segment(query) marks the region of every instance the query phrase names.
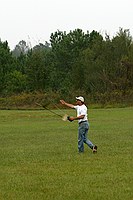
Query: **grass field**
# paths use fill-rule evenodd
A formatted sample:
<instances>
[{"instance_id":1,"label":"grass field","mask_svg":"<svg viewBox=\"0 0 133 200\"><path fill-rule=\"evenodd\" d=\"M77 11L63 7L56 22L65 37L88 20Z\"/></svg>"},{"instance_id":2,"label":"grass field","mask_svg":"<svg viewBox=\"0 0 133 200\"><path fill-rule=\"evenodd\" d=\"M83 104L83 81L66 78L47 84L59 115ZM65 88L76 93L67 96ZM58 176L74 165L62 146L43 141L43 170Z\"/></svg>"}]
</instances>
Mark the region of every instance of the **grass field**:
<instances>
[{"instance_id":1,"label":"grass field","mask_svg":"<svg viewBox=\"0 0 133 200\"><path fill-rule=\"evenodd\" d=\"M74 200L133 200L133 108L118 108L113 109L90 109L89 112L90 127L89 138L98 145L98 153L94 155L86 145L84 154L78 154L77 143L77 122L64 122L60 119L47 111L41 110L28 111L16 110L0 111L0 200ZM71 110L65 110L64 112L75 116L75 111Z\"/></svg>"}]
</instances>

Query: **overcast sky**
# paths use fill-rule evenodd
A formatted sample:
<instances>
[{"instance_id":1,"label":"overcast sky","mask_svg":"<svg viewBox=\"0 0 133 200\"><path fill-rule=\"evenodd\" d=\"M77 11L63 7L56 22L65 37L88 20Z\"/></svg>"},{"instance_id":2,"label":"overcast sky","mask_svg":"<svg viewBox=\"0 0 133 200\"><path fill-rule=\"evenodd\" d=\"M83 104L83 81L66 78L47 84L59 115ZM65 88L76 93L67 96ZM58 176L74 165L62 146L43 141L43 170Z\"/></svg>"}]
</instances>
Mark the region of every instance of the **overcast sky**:
<instances>
[{"instance_id":1,"label":"overcast sky","mask_svg":"<svg viewBox=\"0 0 133 200\"><path fill-rule=\"evenodd\" d=\"M53 33L58 30L63 31L69 32L70 30L74 30L78 28L82 29L86 34L87 30L90 32L93 30L100 32L104 36L106 31L110 36L115 36L118 31L120 27L124 29L129 29L132 36L133 36L133 0L0 0L0 38L2 42L7 40L9 45L12 50L19 41L24 40L31 43L31 47L32 47L40 42L45 44L45 41L49 41L51 33Z\"/></svg>"}]
</instances>

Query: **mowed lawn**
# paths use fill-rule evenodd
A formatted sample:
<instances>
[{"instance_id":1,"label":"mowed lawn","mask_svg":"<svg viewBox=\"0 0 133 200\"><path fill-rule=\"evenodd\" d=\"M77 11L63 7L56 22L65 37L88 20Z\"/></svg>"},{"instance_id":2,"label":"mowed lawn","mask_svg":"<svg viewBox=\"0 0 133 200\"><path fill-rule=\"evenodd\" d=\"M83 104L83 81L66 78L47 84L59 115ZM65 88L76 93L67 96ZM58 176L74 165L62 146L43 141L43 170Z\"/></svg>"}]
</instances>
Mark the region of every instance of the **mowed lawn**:
<instances>
[{"instance_id":1,"label":"mowed lawn","mask_svg":"<svg viewBox=\"0 0 133 200\"><path fill-rule=\"evenodd\" d=\"M97 144L98 148L97 154L93 154L91 150L86 145L84 154L78 154L77 143L77 131L78 125L76 121L72 122L63 122L60 118L45 110L24 111L16 110L0 111L0 200L84 200L133 200L133 107L129 108L99 109L90 109L89 112L90 129L89 133L89 137L93 143ZM70 109L62 112L72 115L76 114L74 110ZM57 113L61 114L59 110L53 110Z\"/></svg>"}]
</instances>

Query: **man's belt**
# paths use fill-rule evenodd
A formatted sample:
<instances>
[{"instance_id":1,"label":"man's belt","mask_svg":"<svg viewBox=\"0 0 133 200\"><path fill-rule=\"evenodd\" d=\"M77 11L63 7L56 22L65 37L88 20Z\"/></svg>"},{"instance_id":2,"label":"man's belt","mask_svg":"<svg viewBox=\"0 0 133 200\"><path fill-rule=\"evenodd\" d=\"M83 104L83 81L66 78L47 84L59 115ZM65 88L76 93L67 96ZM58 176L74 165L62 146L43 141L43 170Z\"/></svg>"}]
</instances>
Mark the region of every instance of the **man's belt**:
<instances>
[{"instance_id":1,"label":"man's belt","mask_svg":"<svg viewBox=\"0 0 133 200\"><path fill-rule=\"evenodd\" d=\"M85 122L87 122L87 120L79 122L79 124L81 124Z\"/></svg>"}]
</instances>

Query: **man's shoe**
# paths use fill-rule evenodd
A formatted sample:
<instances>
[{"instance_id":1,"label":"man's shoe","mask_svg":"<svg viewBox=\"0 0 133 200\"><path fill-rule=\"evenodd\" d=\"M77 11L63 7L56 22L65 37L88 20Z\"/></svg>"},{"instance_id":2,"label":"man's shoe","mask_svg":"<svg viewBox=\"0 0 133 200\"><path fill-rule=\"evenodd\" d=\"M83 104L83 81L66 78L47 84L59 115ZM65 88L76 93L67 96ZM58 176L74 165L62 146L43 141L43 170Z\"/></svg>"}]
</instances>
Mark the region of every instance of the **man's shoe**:
<instances>
[{"instance_id":1,"label":"man's shoe","mask_svg":"<svg viewBox=\"0 0 133 200\"><path fill-rule=\"evenodd\" d=\"M79 151L79 155L80 154L84 153L84 151Z\"/></svg>"},{"instance_id":2,"label":"man's shoe","mask_svg":"<svg viewBox=\"0 0 133 200\"><path fill-rule=\"evenodd\" d=\"M96 153L97 152L97 148L96 144L93 148L93 153Z\"/></svg>"}]
</instances>

